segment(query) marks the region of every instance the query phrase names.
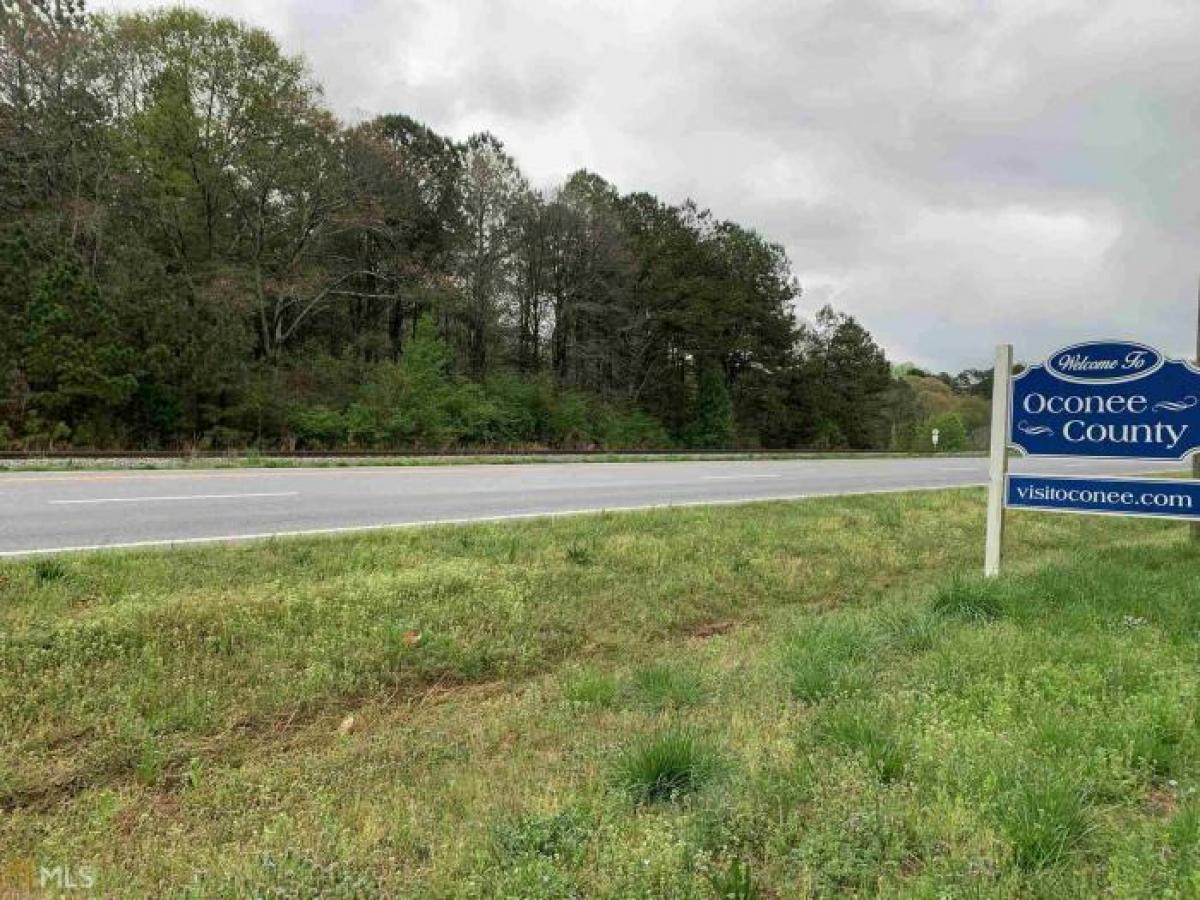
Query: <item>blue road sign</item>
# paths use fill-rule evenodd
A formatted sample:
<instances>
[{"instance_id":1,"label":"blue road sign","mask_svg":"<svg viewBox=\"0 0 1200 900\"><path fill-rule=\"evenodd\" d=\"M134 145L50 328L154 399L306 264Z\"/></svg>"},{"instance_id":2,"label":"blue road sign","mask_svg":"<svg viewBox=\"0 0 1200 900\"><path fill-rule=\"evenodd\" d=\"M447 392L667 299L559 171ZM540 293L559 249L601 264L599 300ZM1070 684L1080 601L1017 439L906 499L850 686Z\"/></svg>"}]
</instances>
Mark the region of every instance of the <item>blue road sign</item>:
<instances>
[{"instance_id":1,"label":"blue road sign","mask_svg":"<svg viewBox=\"0 0 1200 900\"><path fill-rule=\"evenodd\" d=\"M1200 372L1186 361L1166 359L1159 351L1141 344L1125 341L1080 343L1056 352L1043 364L1032 366L1013 379L1009 442L1031 456L1055 456L1181 460L1200 448Z\"/></svg>"},{"instance_id":2,"label":"blue road sign","mask_svg":"<svg viewBox=\"0 0 1200 900\"><path fill-rule=\"evenodd\" d=\"M1200 481L1138 478L1077 478L1064 476L1008 475L1006 489L1006 505L1010 507L1059 512L1084 513L1176 519L1200 519Z\"/></svg>"}]
</instances>

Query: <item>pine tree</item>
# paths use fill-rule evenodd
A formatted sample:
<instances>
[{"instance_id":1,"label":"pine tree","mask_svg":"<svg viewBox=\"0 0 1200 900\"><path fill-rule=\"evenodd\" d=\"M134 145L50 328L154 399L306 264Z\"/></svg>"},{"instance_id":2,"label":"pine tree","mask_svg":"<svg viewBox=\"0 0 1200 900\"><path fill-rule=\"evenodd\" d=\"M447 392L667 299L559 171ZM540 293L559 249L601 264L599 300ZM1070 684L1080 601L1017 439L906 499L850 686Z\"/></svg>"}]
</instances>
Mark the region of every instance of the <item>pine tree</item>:
<instances>
[{"instance_id":1,"label":"pine tree","mask_svg":"<svg viewBox=\"0 0 1200 900\"><path fill-rule=\"evenodd\" d=\"M114 317L95 284L73 260L63 258L50 267L38 281L29 305L23 359L31 391L30 404L49 424L64 423L64 430L84 430L83 443L103 443L112 437L112 414L126 404L137 387L132 354L121 345Z\"/></svg>"},{"instance_id":2,"label":"pine tree","mask_svg":"<svg viewBox=\"0 0 1200 900\"><path fill-rule=\"evenodd\" d=\"M732 402L723 376L718 367L708 365L701 373L692 422L689 432L689 442L692 447L707 449L718 449L731 447L734 441L735 427Z\"/></svg>"}]
</instances>

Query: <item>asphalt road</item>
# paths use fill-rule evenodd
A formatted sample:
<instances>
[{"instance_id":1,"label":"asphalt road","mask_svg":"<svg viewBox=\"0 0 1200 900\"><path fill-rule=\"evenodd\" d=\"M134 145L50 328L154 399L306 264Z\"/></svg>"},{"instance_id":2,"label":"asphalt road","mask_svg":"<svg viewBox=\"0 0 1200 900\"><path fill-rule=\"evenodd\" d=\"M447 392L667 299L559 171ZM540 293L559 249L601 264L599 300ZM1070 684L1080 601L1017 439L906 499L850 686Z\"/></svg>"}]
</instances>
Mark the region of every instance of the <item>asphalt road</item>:
<instances>
[{"instance_id":1,"label":"asphalt road","mask_svg":"<svg viewBox=\"0 0 1200 900\"><path fill-rule=\"evenodd\" d=\"M517 518L658 506L738 503L746 501L979 485L986 482L986 458L787 460L488 465L104 472L0 473L0 556L84 549L232 540L448 522ZM1125 474L1173 468L1164 464L1071 460L1016 460L1012 470L1048 474Z\"/></svg>"}]
</instances>

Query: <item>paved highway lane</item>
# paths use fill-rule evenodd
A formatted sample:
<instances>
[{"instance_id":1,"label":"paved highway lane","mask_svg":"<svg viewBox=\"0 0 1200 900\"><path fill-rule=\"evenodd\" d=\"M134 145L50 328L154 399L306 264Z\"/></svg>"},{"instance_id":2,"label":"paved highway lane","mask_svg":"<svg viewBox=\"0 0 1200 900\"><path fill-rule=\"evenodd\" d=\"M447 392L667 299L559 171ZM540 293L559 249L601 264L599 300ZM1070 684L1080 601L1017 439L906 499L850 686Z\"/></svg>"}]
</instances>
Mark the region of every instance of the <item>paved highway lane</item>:
<instances>
[{"instance_id":1,"label":"paved highway lane","mask_svg":"<svg viewBox=\"0 0 1200 900\"><path fill-rule=\"evenodd\" d=\"M351 530L676 505L738 503L746 501L980 485L986 481L986 458L871 459L526 464L399 467L192 470L113 472L0 473L0 556L79 549L261 538L269 536ZM1126 474L1173 468L1166 464L1071 460L1015 461L1013 470L1046 474Z\"/></svg>"}]
</instances>

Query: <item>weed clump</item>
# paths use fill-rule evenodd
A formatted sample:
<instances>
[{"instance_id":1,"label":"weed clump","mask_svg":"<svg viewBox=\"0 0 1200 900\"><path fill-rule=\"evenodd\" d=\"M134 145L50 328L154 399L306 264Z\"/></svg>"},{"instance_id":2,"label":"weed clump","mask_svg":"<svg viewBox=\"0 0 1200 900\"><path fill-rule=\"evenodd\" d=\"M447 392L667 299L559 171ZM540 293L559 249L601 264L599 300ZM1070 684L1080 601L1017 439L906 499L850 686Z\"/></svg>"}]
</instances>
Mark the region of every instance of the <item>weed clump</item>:
<instances>
[{"instance_id":1,"label":"weed clump","mask_svg":"<svg viewBox=\"0 0 1200 900\"><path fill-rule=\"evenodd\" d=\"M576 857L588 838L589 824L585 816L577 809L569 808L553 814L528 814L515 819L497 823L492 828L492 840L494 852L500 861L509 863L526 858L542 858L552 860L568 860Z\"/></svg>"}]
</instances>

